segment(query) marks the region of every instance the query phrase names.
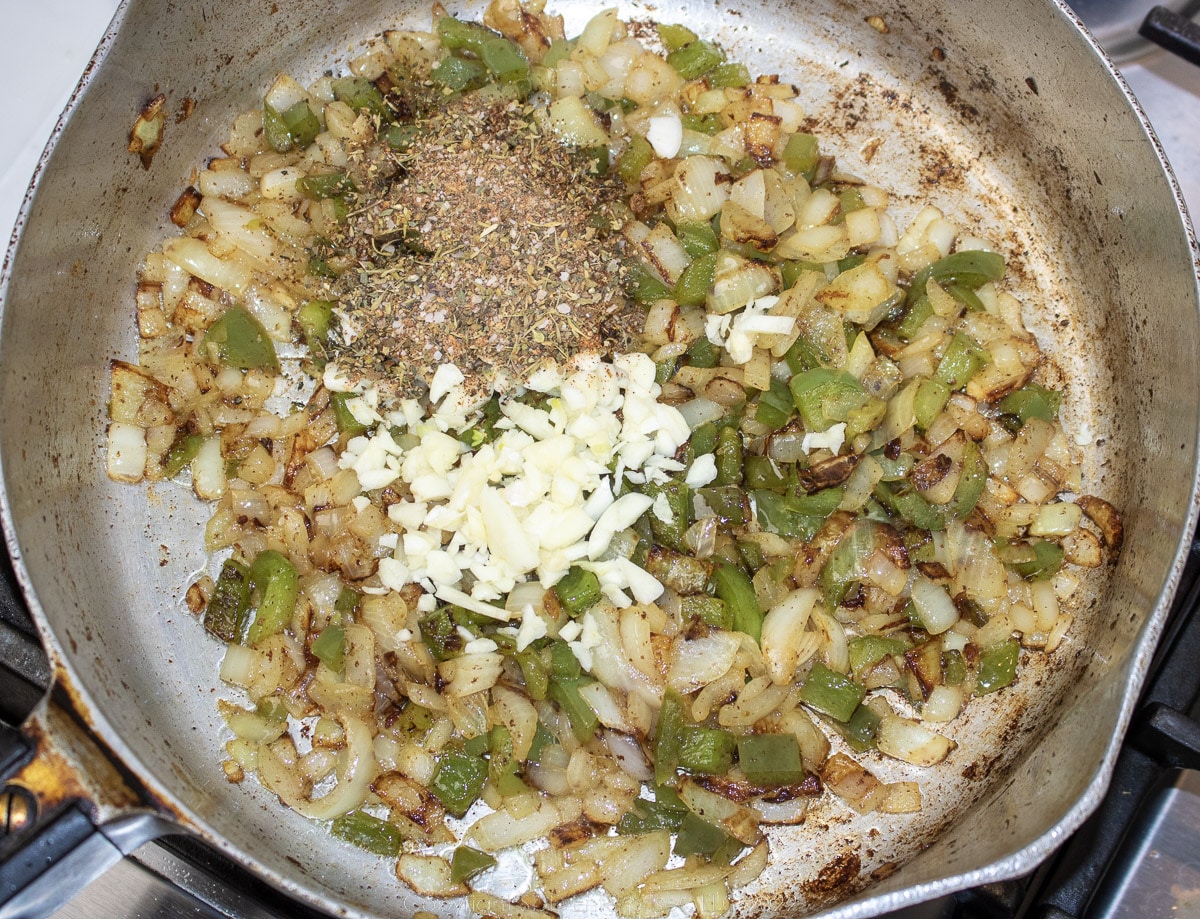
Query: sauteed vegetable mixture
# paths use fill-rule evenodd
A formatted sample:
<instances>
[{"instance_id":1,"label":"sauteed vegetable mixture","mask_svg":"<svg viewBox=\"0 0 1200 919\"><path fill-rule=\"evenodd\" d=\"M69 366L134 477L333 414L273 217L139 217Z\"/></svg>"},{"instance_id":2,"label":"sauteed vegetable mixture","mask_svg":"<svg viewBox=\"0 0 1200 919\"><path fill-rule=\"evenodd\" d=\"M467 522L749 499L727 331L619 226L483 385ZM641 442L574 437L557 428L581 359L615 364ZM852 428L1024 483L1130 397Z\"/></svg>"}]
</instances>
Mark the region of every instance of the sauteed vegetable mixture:
<instances>
[{"instance_id":1,"label":"sauteed vegetable mixture","mask_svg":"<svg viewBox=\"0 0 1200 919\"><path fill-rule=\"evenodd\" d=\"M284 803L350 843L394 860L398 877L424 896L468 896L474 912L523 917L600 885L626 916L656 916L690 904L699 916L719 916L768 863L768 823L798 823L817 796L833 795L858 812L918 812L925 769L953 756L956 718L964 706L1021 678L1022 659L1055 651L1072 623L1064 605L1084 569L1104 565L1121 547L1118 511L1086 490L1036 343L1009 288L1004 254L930 205L898 225L885 190L839 169L825 140L809 133L797 87L751 70L684 26L625 21L602 11L573 39L541 4L494 0L480 24L435 11L431 32L386 31L341 73L305 86L282 74L177 202L170 216L183 232L146 258L137 283L138 364L113 361L108 472L117 481L179 480L214 507L204 537L215 568L189 588L186 602L227 650L220 674L242 701L218 703L230 729L224 773L234 783L252 774ZM514 903L485 892L497 852L531 843L536 888ZM900 782L879 779L883 757L911 764Z\"/></svg>"}]
</instances>

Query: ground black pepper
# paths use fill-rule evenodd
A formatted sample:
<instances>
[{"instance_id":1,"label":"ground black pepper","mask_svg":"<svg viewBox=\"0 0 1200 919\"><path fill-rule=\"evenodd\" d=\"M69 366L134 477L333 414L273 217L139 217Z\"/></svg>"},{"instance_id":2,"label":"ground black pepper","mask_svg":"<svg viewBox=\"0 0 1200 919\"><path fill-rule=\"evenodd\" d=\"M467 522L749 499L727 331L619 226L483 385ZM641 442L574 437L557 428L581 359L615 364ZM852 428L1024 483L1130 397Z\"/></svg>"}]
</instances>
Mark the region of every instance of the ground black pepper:
<instances>
[{"instance_id":1,"label":"ground black pepper","mask_svg":"<svg viewBox=\"0 0 1200 919\"><path fill-rule=\"evenodd\" d=\"M439 364L453 363L465 374L468 390L478 394L521 380L546 358L562 360L583 350L626 351L640 330L643 314L622 292L621 182L597 174L593 160L563 145L540 127L527 106L512 102L473 102L467 97L425 118L409 147L361 165L363 190L338 245L353 254L357 267L342 274L333 289L339 302L340 333L332 351L340 370L352 378L365 377L397 395L419 395Z\"/></svg>"}]
</instances>

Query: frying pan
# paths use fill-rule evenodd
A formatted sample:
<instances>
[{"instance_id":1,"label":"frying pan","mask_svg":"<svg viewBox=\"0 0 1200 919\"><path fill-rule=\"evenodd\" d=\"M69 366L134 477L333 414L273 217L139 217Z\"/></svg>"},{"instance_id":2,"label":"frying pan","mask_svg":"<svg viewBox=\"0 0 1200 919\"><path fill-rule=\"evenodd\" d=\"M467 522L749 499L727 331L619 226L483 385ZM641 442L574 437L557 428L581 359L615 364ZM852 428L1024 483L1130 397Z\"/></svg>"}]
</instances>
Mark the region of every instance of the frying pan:
<instances>
[{"instance_id":1,"label":"frying pan","mask_svg":"<svg viewBox=\"0 0 1200 919\"><path fill-rule=\"evenodd\" d=\"M1086 576L1071 603L1075 626L1048 664L1032 664L1014 687L977 701L951 731L960 745L943 766L920 777L926 803L920 815L859 817L831 800L812 810L803 825L773 831L771 864L735 903L734 915L863 916L1027 872L1083 821L1101 796L1176 583L1196 513L1198 320L1197 249L1180 196L1151 132L1119 77L1064 5L1041 1L854 5L850 0L696 2L669 0L644 7L621 3L622 15L681 22L724 43L734 58L799 84L814 129L847 169L894 191L902 223L925 201L1004 246L1033 330L1050 356L1046 372L1067 388L1066 425L1084 458L1087 489L1124 509L1126 541L1118 562ZM165 215L197 164L216 151L235 114L255 106L278 70L308 81L351 56L360 41L386 27L429 27L429 7L403 0L249 0L131 0L121 7L45 156L5 265L0 350L0 452L6 543L52 662L56 688L25 728L38 755L15 780L40 794L45 812L76 796L102 831L70 851L76 869L98 850L110 857L165 829L193 833L279 888L333 914L406 916L423 907L443 916L465 916L465 903L425 903L396 881L387 863L341 844L249 782L229 785L218 768L225 736L217 713L219 644L206 638L180 597L207 561L201 548L205 509L179 486L130 487L111 483L102 471L108 360L136 354L132 284L140 258L173 232ZM163 146L147 169L126 148L138 109L160 92L170 113ZM3 909L21 916L42 910L60 892L51 872ZM528 879L518 857L503 860L490 889L514 896ZM611 915L609 902L593 893L567 905L565 915ZM568 34L577 33L596 5L564 0ZM908 766L873 762L884 779L914 778Z\"/></svg>"}]
</instances>

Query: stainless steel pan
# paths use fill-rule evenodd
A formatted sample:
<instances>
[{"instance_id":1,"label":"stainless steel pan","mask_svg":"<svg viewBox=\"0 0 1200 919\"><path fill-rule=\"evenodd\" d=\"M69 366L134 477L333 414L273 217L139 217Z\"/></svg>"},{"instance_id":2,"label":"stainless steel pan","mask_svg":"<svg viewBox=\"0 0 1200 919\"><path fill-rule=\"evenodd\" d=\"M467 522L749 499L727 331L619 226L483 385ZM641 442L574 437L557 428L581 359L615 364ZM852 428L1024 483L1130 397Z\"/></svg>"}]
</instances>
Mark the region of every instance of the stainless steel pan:
<instances>
[{"instance_id":1,"label":"stainless steel pan","mask_svg":"<svg viewBox=\"0 0 1200 919\"><path fill-rule=\"evenodd\" d=\"M954 733L961 747L924 785L927 808L914 818L849 817L833 803L774 836L769 870L734 906L738 915L865 915L1028 871L1084 820L1106 787L1115 753L1171 596L1195 515L1200 343L1195 242L1161 153L1122 83L1064 6L1048 2L855 4L849 0L696 2L672 0L621 12L683 22L726 43L736 58L800 84L815 126L846 167L898 192L907 211L926 200L1006 244L1033 324L1069 390L1068 424L1087 458L1088 488L1124 508L1127 541L1119 563L1084 583L1069 639L1046 666L1024 673L1016 687L975 704ZM282 0L131 0L122 7L54 139L5 266L0 354L0 456L7 541L57 674L58 691L28 727L45 754L22 777L53 798L77 794L76 779L46 788L67 764L98 764L110 774L85 784L114 853L166 822L207 840L278 887L338 914L405 916L422 906L379 860L343 846L248 782L234 787L222 778L217 644L207 639L179 599L205 561L200 543L205 510L178 487L124 488L104 478L103 453L108 358L134 354L133 275L141 257L171 231L165 215L197 162L215 151L234 115L255 105L278 69L312 79L381 27L428 26L428 7L410 2ZM148 170L126 148L139 107L161 91L172 115L194 105L189 117L167 120L165 143ZM570 34L597 5L562 1ZM566 910L578 916L609 911L595 896ZM522 875L516 866L497 882L498 893L516 892ZM465 915L458 903L433 906L439 915Z\"/></svg>"}]
</instances>

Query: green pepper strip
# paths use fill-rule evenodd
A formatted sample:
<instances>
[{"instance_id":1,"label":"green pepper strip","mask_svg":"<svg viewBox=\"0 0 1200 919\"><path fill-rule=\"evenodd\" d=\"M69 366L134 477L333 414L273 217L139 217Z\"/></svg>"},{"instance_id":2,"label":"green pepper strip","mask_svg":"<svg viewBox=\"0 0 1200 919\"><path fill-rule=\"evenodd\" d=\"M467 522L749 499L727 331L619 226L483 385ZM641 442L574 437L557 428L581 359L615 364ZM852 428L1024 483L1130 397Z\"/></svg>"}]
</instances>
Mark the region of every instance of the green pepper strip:
<instances>
[{"instance_id":1,"label":"green pepper strip","mask_svg":"<svg viewBox=\"0 0 1200 919\"><path fill-rule=\"evenodd\" d=\"M462 818L474 802L479 798L488 775L488 762L481 756L473 756L464 750L450 748L444 751L438 762L429 788L450 814Z\"/></svg>"},{"instance_id":2,"label":"green pepper strip","mask_svg":"<svg viewBox=\"0 0 1200 919\"><path fill-rule=\"evenodd\" d=\"M208 632L228 643L239 642L243 633L250 599L250 569L245 564L229 558L224 563L205 611L204 626Z\"/></svg>"},{"instance_id":3,"label":"green pepper strip","mask_svg":"<svg viewBox=\"0 0 1200 919\"><path fill-rule=\"evenodd\" d=\"M664 495L671 512L671 522L664 521L653 513L645 514L643 519L648 519L655 541L678 551L684 551L686 547L684 537L691 520L692 510L691 489L682 479L672 479L664 483L649 483L643 487L644 493L652 498Z\"/></svg>"},{"instance_id":4,"label":"green pepper strip","mask_svg":"<svg viewBox=\"0 0 1200 919\"><path fill-rule=\"evenodd\" d=\"M661 830L677 831L690 811L668 787L660 787L655 790L655 801L650 801L640 797L635 800L630 810L623 815L617 825L617 832L622 835L638 835Z\"/></svg>"},{"instance_id":5,"label":"green pepper strip","mask_svg":"<svg viewBox=\"0 0 1200 919\"><path fill-rule=\"evenodd\" d=\"M810 134L798 133L789 137L785 145L782 157L784 164L790 172L802 175L810 181L814 177L820 158L818 138Z\"/></svg>"},{"instance_id":6,"label":"green pepper strip","mask_svg":"<svg viewBox=\"0 0 1200 919\"><path fill-rule=\"evenodd\" d=\"M579 692L579 687L594 681L587 679L554 681L550 683L548 694L567 714L573 733L581 743L586 742L594 735L599 726L598 716Z\"/></svg>"},{"instance_id":7,"label":"green pepper strip","mask_svg":"<svg viewBox=\"0 0 1200 919\"><path fill-rule=\"evenodd\" d=\"M875 747L875 741L881 721L881 717L868 706L860 704L851 717L840 729L840 733L854 752L863 753Z\"/></svg>"},{"instance_id":8,"label":"green pepper strip","mask_svg":"<svg viewBox=\"0 0 1200 919\"><path fill-rule=\"evenodd\" d=\"M385 121L391 120L391 113L382 94L373 83L358 77L348 76L332 80L331 88L336 99L343 102L356 112L365 110L370 114Z\"/></svg>"},{"instance_id":9,"label":"green pepper strip","mask_svg":"<svg viewBox=\"0 0 1200 919\"><path fill-rule=\"evenodd\" d=\"M962 684L966 678L967 672L965 659L960 650L954 649L942 652L942 661L943 679L946 685L956 686Z\"/></svg>"},{"instance_id":10,"label":"green pepper strip","mask_svg":"<svg viewBox=\"0 0 1200 919\"><path fill-rule=\"evenodd\" d=\"M968 441L963 458L963 470L950 505L950 512L959 519L964 519L973 511L985 489L989 470L979 446L973 441Z\"/></svg>"},{"instance_id":11,"label":"green pepper strip","mask_svg":"<svg viewBox=\"0 0 1200 919\"><path fill-rule=\"evenodd\" d=\"M741 434L737 428L732 426L724 426L719 429L715 456L716 474L715 485L737 485L743 481L743 448Z\"/></svg>"},{"instance_id":12,"label":"green pepper strip","mask_svg":"<svg viewBox=\"0 0 1200 919\"><path fill-rule=\"evenodd\" d=\"M687 352L687 361L690 366L705 368L712 368L718 366L720 358L720 349L706 337L701 337L690 345Z\"/></svg>"},{"instance_id":13,"label":"green pepper strip","mask_svg":"<svg viewBox=\"0 0 1200 919\"><path fill-rule=\"evenodd\" d=\"M531 647L527 647L524 651L515 652L514 657L520 667L525 683L526 692L533 701L543 701L547 696L549 685L549 671L542 660L540 654Z\"/></svg>"},{"instance_id":14,"label":"green pepper strip","mask_svg":"<svg viewBox=\"0 0 1200 919\"><path fill-rule=\"evenodd\" d=\"M309 175L297 180L296 189L310 199L319 200L333 198L357 191L355 184L344 172L335 171L314 175Z\"/></svg>"},{"instance_id":15,"label":"green pepper strip","mask_svg":"<svg viewBox=\"0 0 1200 919\"><path fill-rule=\"evenodd\" d=\"M320 631L314 640L311 647L313 655L331 669L340 672L344 665L345 641L345 630L340 624L330 624Z\"/></svg>"},{"instance_id":16,"label":"green pepper strip","mask_svg":"<svg viewBox=\"0 0 1200 919\"><path fill-rule=\"evenodd\" d=\"M195 458L204 439L202 435L197 434L185 435L180 432L168 451L163 464L163 472L166 478L173 478L181 472L183 468Z\"/></svg>"},{"instance_id":17,"label":"green pepper strip","mask_svg":"<svg viewBox=\"0 0 1200 919\"><path fill-rule=\"evenodd\" d=\"M798 741L793 733L751 735L740 737L737 743L739 765L749 781L757 785L775 786L796 784L804 780L806 773L802 762Z\"/></svg>"},{"instance_id":18,"label":"green pepper strip","mask_svg":"<svg viewBox=\"0 0 1200 919\"><path fill-rule=\"evenodd\" d=\"M506 797L525 792L529 790L518 774L519 764L514 758L511 734L505 725L495 725L488 734L489 752L489 780L502 797Z\"/></svg>"},{"instance_id":19,"label":"green pepper strip","mask_svg":"<svg viewBox=\"0 0 1200 919\"><path fill-rule=\"evenodd\" d=\"M210 354L215 350L219 362L224 365L244 370L259 369L278 375L280 368L274 347L264 328L244 306L232 305L209 327L201 341L201 353Z\"/></svg>"},{"instance_id":20,"label":"green pepper strip","mask_svg":"<svg viewBox=\"0 0 1200 919\"><path fill-rule=\"evenodd\" d=\"M716 596L724 601L729 610L734 630L750 635L757 642L761 642L762 625L765 615L758 601L750 578L738 568L731 564L722 564L712 573Z\"/></svg>"},{"instance_id":21,"label":"green pepper strip","mask_svg":"<svg viewBox=\"0 0 1200 919\"><path fill-rule=\"evenodd\" d=\"M285 556L274 550L265 550L256 557L249 570L251 592L260 597L256 614L248 630L247 641L251 646L279 632L290 622L295 610L299 589L297 570Z\"/></svg>"},{"instance_id":22,"label":"green pepper strip","mask_svg":"<svg viewBox=\"0 0 1200 919\"><path fill-rule=\"evenodd\" d=\"M743 64L736 62L729 62L718 65L710 71L708 77L710 84L713 88L728 88L744 86L751 82L751 76L747 67Z\"/></svg>"},{"instance_id":23,"label":"green pepper strip","mask_svg":"<svg viewBox=\"0 0 1200 919\"><path fill-rule=\"evenodd\" d=\"M734 752L737 746L737 738L731 733L724 730L694 726L690 726L684 732L680 740L679 766L690 773L721 774L728 772L732 765Z\"/></svg>"},{"instance_id":24,"label":"green pepper strip","mask_svg":"<svg viewBox=\"0 0 1200 919\"><path fill-rule=\"evenodd\" d=\"M823 432L835 423L848 422L851 413L867 404L871 399L858 380L846 371L828 368L816 368L799 373L791 378L788 384L796 407L799 411L806 430L813 432Z\"/></svg>"},{"instance_id":25,"label":"green pepper strip","mask_svg":"<svg viewBox=\"0 0 1200 919\"><path fill-rule=\"evenodd\" d=\"M1056 420L1062 397L1062 392L1048 389L1036 383L1030 382L1023 387L1009 394L1002 399L999 405L1001 412L1016 416L1022 425L1032 418L1052 422Z\"/></svg>"},{"instance_id":26,"label":"green pepper strip","mask_svg":"<svg viewBox=\"0 0 1200 919\"><path fill-rule=\"evenodd\" d=\"M697 490L697 494L723 522L735 525L743 525L749 518L749 506L747 497L742 488L737 485L704 486Z\"/></svg>"},{"instance_id":27,"label":"green pepper strip","mask_svg":"<svg viewBox=\"0 0 1200 919\"><path fill-rule=\"evenodd\" d=\"M357 420L347 405L349 399L354 397L351 393L343 392L329 392L330 405L333 409L335 420L339 433L352 437L361 435L369 431L369 426Z\"/></svg>"},{"instance_id":28,"label":"green pepper strip","mask_svg":"<svg viewBox=\"0 0 1200 919\"><path fill-rule=\"evenodd\" d=\"M655 781L660 785L665 785L673 782L680 763L682 737L689 720L685 712L683 699L676 690L668 688L665 694L655 730L654 757Z\"/></svg>"},{"instance_id":29,"label":"green pepper strip","mask_svg":"<svg viewBox=\"0 0 1200 919\"><path fill-rule=\"evenodd\" d=\"M985 364L990 363L990 354L964 333L956 333L944 353L935 373L935 379L943 383L952 390L962 389Z\"/></svg>"},{"instance_id":30,"label":"green pepper strip","mask_svg":"<svg viewBox=\"0 0 1200 919\"><path fill-rule=\"evenodd\" d=\"M873 635L851 638L848 647L851 672L858 675L873 667L886 657L901 654L909 648L909 642L897 637Z\"/></svg>"},{"instance_id":31,"label":"green pepper strip","mask_svg":"<svg viewBox=\"0 0 1200 919\"><path fill-rule=\"evenodd\" d=\"M642 172L649 163L653 160L655 155L652 145L643 137L639 135L634 137L618 158L617 171L622 180L629 186L638 183Z\"/></svg>"},{"instance_id":32,"label":"green pepper strip","mask_svg":"<svg viewBox=\"0 0 1200 919\"><path fill-rule=\"evenodd\" d=\"M1002 546L997 550L1001 560L1023 578L1034 581L1045 580L1051 577L1061 569L1064 559L1064 550L1057 543L1039 539L1028 542L1017 542Z\"/></svg>"},{"instance_id":33,"label":"green pepper strip","mask_svg":"<svg viewBox=\"0 0 1200 919\"><path fill-rule=\"evenodd\" d=\"M853 715L865 696L864 687L845 676L816 662L800 691L800 699L814 709L840 722L847 722Z\"/></svg>"},{"instance_id":34,"label":"green pepper strip","mask_svg":"<svg viewBox=\"0 0 1200 919\"><path fill-rule=\"evenodd\" d=\"M687 254L694 259L707 255L716 253L720 246L720 241L711 224L701 221L694 222L682 222L676 225L674 233Z\"/></svg>"},{"instance_id":35,"label":"green pepper strip","mask_svg":"<svg viewBox=\"0 0 1200 919\"><path fill-rule=\"evenodd\" d=\"M680 24L658 23L657 28L659 37L668 52L673 52L696 40L698 35L689 28Z\"/></svg>"},{"instance_id":36,"label":"green pepper strip","mask_svg":"<svg viewBox=\"0 0 1200 919\"><path fill-rule=\"evenodd\" d=\"M728 630L732 629L732 619L727 606L721 599L702 594L684 596L680 598L682 619L686 622L696 617L711 627Z\"/></svg>"},{"instance_id":37,"label":"green pepper strip","mask_svg":"<svg viewBox=\"0 0 1200 919\"><path fill-rule=\"evenodd\" d=\"M942 287L957 286L972 291L976 290L988 281L997 281L1004 277L1005 261L1001 254L979 250L968 250L951 254L920 270L912 279L909 290L909 299L913 300L925 295L928 280L933 277Z\"/></svg>"},{"instance_id":38,"label":"green pepper strip","mask_svg":"<svg viewBox=\"0 0 1200 919\"><path fill-rule=\"evenodd\" d=\"M784 381L772 378L769 389L761 393L758 400L755 417L758 422L768 425L774 430L778 430L786 426L795 410L795 406L790 389Z\"/></svg>"},{"instance_id":39,"label":"green pepper strip","mask_svg":"<svg viewBox=\"0 0 1200 919\"><path fill-rule=\"evenodd\" d=\"M486 67L478 61L465 59L451 54L438 63L431 72L431 78L435 81L456 92L460 92L470 88L480 86L486 79Z\"/></svg>"},{"instance_id":40,"label":"green pepper strip","mask_svg":"<svg viewBox=\"0 0 1200 919\"><path fill-rule=\"evenodd\" d=\"M951 388L944 382L934 379L926 379L919 383L914 399L913 407L917 427L923 430L927 429L942 411L948 401L951 394Z\"/></svg>"},{"instance_id":41,"label":"green pepper strip","mask_svg":"<svg viewBox=\"0 0 1200 919\"><path fill-rule=\"evenodd\" d=\"M824 489L812 495L799 494L781 495L774 491L761 489L754 492L758 523L765 529L787 538L811 539L824 522L837 508L844 494L844 487Z\"/></svg>"},{"instance_id":42,"label":"green pepper strip","mask_svg":"<svg viewBox=\"0 0 1200 919\"><path fill-rule=\"evenodd\" d=\"M570 616L575 617L595 605L602 597L602 590L597 576L592 572L573 565L568 571L553 587L560 603Z\"/></svg>"},{"instance_id":43,"label":"green pepper strip","mask_svg":"<svg viewBox=\"0 0 1200 919\"><path fill-rule=\"evenodd\" d=\"M451 860L451 883L461 883L467 881L486 870L497 865L497 861L492 855L469 846L462 845L455 847Z\"/></svg>"},{"instance_id":44,"label":"green pepper strip","mask_svg":"<svg viewBox=\"0 0 1200 919\"><path fill-rule=\"evenodd\" d=\"M707 296L712 287L717 258L716 253L698 255L681 273L674 287L674 299L682 306L700 306L704 304Z\"/></svg>"},{"instance_id":45,"label":"green pepper strip","mask_svg":"<svg viewBox=\"0 0 1200 919\"><path fill-rule=\"evenodd\" d=\"M982 652L980 656L977 684L979 694L986 694L1010 685L1014 680L1019 659L1020 645L1016 639L1008 639Z\"/></svg>"},{"instance_id":46,"label":"green pepper strip","mask_svg":"<svg viewBox=\"0 0 1200 919\"><path fill-rule=\"evenodd\" d=\"M333 819L330 829L331 835L374 854L385 857L394 857L399 854L403 841L403 836L399 828L389 822L362 811L353 811Z\"/></svg>"},{"instance_id":47,"label":"green pepper strip","mask_svg":"<svg viewBox=\"0 0 1200 919\"><path fill-rule=\"evenodd\" d=\"M304 303L295 315L306 344L311 351L324 351L328 346L330 329L335 302L327 300L311 300Z\"/></svg>"},{"instance_id":48,"label":"green pepper strip","mask_svg":"<svg viewBox=\"0 0 1200 919\"><path fill-rule=\"evenodd\" d=\"M263 122L264 134L270 147L277 152L282 153L290 152L295 147L295 141L283 119L282 114L264 101L263 110Z\"/></svg>"},{"instance_id":49,"label":"green pepper strip","mask_svg":"<svg viewBox=\"0 0 1200 919\"><path fill-rule=\"evenodd\" d=\"M725 831L689 811L685 815L679 827L672 851L674 855L682 857L693 855L712 856L730 838Z\"/></svg>"},{"instance_id":50,"label":"green pepper strip","mask_svg":"<svg viewBox=\"0 0 1200 919\"><path fill-rule=\"evenodd\" d=\"M725 61L725 55L718 47L707 41L697 39L668 54L667 61L686 81L698 78Z\"/></svg>"},{"instance_id":51,"label":"green pepper strip","mask_svg":"<svg viewBox=\"0 0 1200 919\"><path fill-rule=\"evenodd\" d=\"M921 529L932 531L945 530L946 522L943 512L937 507L931 504L915 490L894 487L891 483L880 481L876 486L874 495L881 504L909 523Z\"/></svg>"},{"instance_id":52,"label":"green pepper strip","mask_svg":"<svg viewBox=\"0 0 1200 919\"><path fill-rule=\"evenodd\" d=\"M302 100L296 103L281 114L281 118L296 147L300 149L307 148L315 139L322 129L319 119L307 102Z\"/></svg>"},{"instance_id":53,"label":"green pepper strip","mask_svg":"<svg viewBox=\"0 0 1200 919\"><path fill-rule=\"evenodd\" d=\"M703 594L713 571L711 563L675 551L665 547L657 546L651 549L643 567L658 580L673 591L682 595L694 595Z\"/></svg>"}]
</instances>

